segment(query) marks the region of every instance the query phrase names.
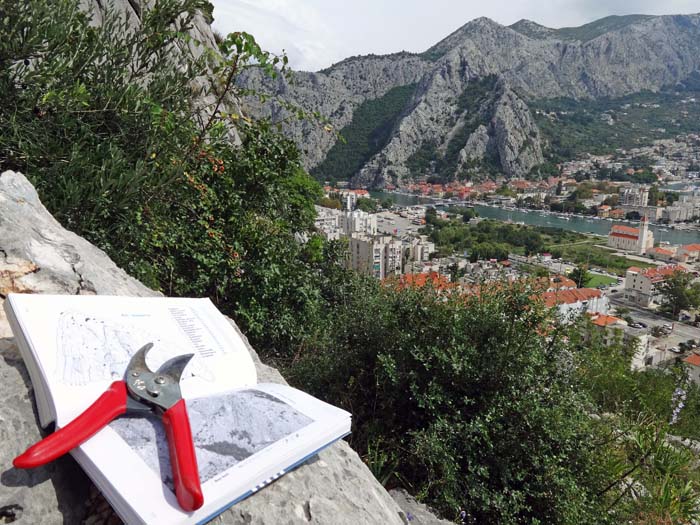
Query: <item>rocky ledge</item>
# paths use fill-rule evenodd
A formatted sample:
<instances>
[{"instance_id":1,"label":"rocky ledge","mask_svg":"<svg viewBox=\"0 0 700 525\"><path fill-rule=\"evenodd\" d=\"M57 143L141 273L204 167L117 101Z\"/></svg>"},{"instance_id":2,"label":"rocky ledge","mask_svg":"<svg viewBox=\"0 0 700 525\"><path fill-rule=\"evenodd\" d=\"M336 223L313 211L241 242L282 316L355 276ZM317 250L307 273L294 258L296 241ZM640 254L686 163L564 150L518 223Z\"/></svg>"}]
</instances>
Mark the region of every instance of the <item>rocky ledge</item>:
<instances>
[{"instance_id":1,"label":"rocky ledge","mask_svg":"<svg viewBox=\"0 0 700 525\"><path fill-rule=\"evenodd\" d=\"M72 458L68 456L44 467L30 470L15 470L11 460L28 446L42 437L36 414L32 386L2 308L0 308L0 402L0 516L0 523L48 524L63 523L91 525L120 523L119 519ZM64 229L46 210L33 187L23 175L10 171L0 174L0 307L9 292L149 296L157 294L129 276L115 265L106 254L78 236ZM217 524L408 524L442 523L403 493L395 501L374 477L355 452L344 442L338 442L308 462L250 498L236 505L212 521ZM278 371L261 363L253 348L247 347L255 360L261 380L284 383Z\"/></svg>"}]
</instances>

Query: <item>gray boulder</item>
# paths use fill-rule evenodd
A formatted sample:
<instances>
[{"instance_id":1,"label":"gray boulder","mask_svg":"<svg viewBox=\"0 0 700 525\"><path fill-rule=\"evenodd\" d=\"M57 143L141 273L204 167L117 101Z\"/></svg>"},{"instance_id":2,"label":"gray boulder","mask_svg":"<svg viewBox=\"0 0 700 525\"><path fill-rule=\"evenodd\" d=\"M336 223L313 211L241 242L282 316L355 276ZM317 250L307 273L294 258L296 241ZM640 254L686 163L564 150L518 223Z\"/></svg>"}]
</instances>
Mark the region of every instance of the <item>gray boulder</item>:
<instances>
[{"instance_id":1,"label":"gray boulder","mask_svg":"<svg viewBox=\"0 0 700 525\"><path fill-rule=\"evenodd\" d=\"M19 173L5 172L0 175L0 306L9 292L68 294L112 294L136 296L151 296L156 294L118 268L103 252L61 226L45 209L29 181ZM3 311L0 307L0 417L0 438L4 444L0 451L0 521L32 524L81 523L92 525L120 522L105 501L71 457L65 457L47 466L27 471L14 469L11 465L13 458L42 436L35 411L32 387ZM406 516L347 443L342 440L322 452L315 458L213 520L217 524L356 524L360 523L407 524ZM278 371L261 363L253 349L248 345L262 381L285 382Z\"/></svg>"},{"instance_id":2,"label":"gray boulder","mask_svg":"<svg viewBox=\"0 0 700 525\"><path fill-rule=\"evenodd\" d=\"M409 493L402 489L394 489L390 491L391 495L404 512L406 519L410 525L448 525L453 522L436 518L432 510L427 506L416 501Z\"/></svg>"}]
</instances>

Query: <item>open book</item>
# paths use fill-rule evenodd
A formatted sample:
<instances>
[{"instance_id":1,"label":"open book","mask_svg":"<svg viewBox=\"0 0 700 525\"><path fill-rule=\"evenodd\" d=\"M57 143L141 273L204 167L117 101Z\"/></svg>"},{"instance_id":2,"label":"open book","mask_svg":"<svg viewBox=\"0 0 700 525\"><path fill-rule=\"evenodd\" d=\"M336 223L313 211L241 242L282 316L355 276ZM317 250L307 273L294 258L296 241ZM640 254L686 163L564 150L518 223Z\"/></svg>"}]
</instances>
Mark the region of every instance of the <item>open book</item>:
<instances>
[{"instance_id":1,"label":"open book","mask_svg":"<svg viewBox=\"0 0 700 525\"><path fill-rule=\"evenodd\" d=\"M152 371L173 356L195 353L183 374L180 385L187 405L205 505L190 514L181 510L174 493L168 445L159 416L122 416L71 452L126 524L159 523L177 524L204 523L237 502L265 486L350 431L350 414L290 387L277 384L257 384L255 365L239 333L208 299L146 298L95 296L63 296L10 294L5 302L5 310L34 387L40 424L62 427L84 411L113 381L121 379L133 353L149 342L155 345L146 358Z\"/></svg>"}]
</instances>

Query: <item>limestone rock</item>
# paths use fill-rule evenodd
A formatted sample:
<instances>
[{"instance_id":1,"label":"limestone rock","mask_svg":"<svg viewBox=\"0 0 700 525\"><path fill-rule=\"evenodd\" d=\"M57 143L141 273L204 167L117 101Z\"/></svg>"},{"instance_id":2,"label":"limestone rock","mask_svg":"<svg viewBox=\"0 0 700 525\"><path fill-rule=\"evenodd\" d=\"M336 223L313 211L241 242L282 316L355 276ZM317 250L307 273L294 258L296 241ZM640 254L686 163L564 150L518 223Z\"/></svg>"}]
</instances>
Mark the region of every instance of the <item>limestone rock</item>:
<instances>
[{"instance_id":1,"label":"limestone rock","mask_svg":"<svg viewBox=\"0 0 700 525\"><path fill-rule=\"evenodd\" d=\"M409 175L408 165L412 155L429 143L436 145L436 158L445 159L453 145L453 141L459 140L462 131L478 124L464 142L456 144L459 149L458 159L447 159L447 164L452 163L446 173L437 173L442 176L453 177L463 171L470 161L481 161L497 165L508 177L520 177L525 175L535 166L543 162L539 131L527 105L509 86L504 78L490 77L496 80L475 77L468 71L459 72L449 68L435 76L424 86L419 101L412 110L404 116L392 138L382 151L369 160L352 181L354 186L380 186L388 179L391 172L399 174L401 179ZM481 96L474 106L461 107L454 102L467 90L481 90L492 89Z\"/></svg>"},{"instance_id":2,"label":"limestone rock","mask_svg":"<svg viewBox=\"0 0 700 525\"><path fill-rule=\"evenodd\" d=\"M481 124L469 137L464 147L460 152L460 161L463 163L472 160L480 159L487 155L490 138L488 131L485 125Z\"/></svg>"},{"instance_id":3,"label":"limestone rock","mask_svg":"<svg viewBox=\"0 0 700 525\"><path fill-rule=\"evenodd\" d=\"M520 177L525 175L534 167L543 162L539 131L527 106L510 88L504 87L496 105L492 122L493 132L498 153L498 158L505 174L514 177Z\"/></svg>"},{"instance_id":4,"label":"limestone rock","mask_svg":"<svg viewBox=\"0 0 700 525\"><path fill-rule=\"evenodd\" d=\"M35 413L32 387L2 309L5 294L12 291L61 294L90 293L141 296L157 295L118 268L103 252L61 226L42 205L35 190L22 174L4 171L0 176L0 394L0 437L4 445L0 448L0 521L31 524L82 523L92 525L118 524L118 519L72 458L66 457L44 467L26 471L11 468L12 459L42 436ZM341 441L331 446L312 460L213 520L217 524L355 524L359 523L406 524L401 510L347 443ZM261 381L285 382L278 371L261 363L253 349L248 345Z\"/></svg>"},{"instance_id":5,"label":"limestone rock","mask_svg":"<svg viewBox=\"0 0 700 525\"><path fill-rule=\"evenodd\" d=\"M453 522L437 518L432 510L427 506L416 501L409 493L402 489L394 489L389 492L393 498L403 511L407 521L411 525L448 525Z\"/></svg>"}]
</instances>

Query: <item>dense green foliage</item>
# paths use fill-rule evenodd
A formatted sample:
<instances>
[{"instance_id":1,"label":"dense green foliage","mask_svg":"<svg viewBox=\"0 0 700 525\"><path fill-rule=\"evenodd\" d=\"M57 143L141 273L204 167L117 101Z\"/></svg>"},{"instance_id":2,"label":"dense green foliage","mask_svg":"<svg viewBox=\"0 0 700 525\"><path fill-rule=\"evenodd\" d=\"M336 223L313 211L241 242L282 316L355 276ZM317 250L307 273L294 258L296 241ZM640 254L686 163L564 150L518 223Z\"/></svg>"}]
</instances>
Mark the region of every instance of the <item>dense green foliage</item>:
<instances>
[{"instance_id":1,"label":"dense green foliage","mask_svg":"<svg viewBox=\"0 0 700 525\"><path fill-rule=\"evenodd\" d=\"M593 486L586 484L597 477L588 419L583 412L583 401L566 374L559 373L560 345L549 345L538 333L549 314L540 308L531 308L527 289L506 295L487 294L467 300L456 296L449 298L423 290L386 288L373 281L360 279L333 294L332 342L321 351L304 355L296 367L297 381L305 381L314 392L353 410L355 429L350 442L368 455L375 473L390 484L404 482L451 517L462 507L479 523L595 523Z\"/></svg>"},{"instance_id":2,"label":"dense green foliage","mask_svg":"<svg viewBox=\"0 0 700 525\"><path fill-rule=\"evenodd\" d=\"M336 275L326 293L331 306L327 322L331 328L328 344L299 356L292 370L295 381L353 412L354 430L350 443L364 455L374 474L388 486L403 484L452 518L462 508L475 523L659 523L685 523L698 512L697 474L692 468L691 454L665 445L666 432L697 436L699 389L685 385L680 374L630 372L629 363L633 347L621 343L605 344L592 326L564 327L530 297L536 290L525 285L508 288L483 288L480 294L467 297L426 289L404 288L360 277L342 278ZM687 407L670 427L669 422L674 409L673 391L679 383L687 388ZM630 492L628 482L632 475L648 492ZM589 414L615 412L600 419Z\"/></svg>"},{"instance_id":3,"label":"dense green foliage","mask_svg":"<svg viewBox=\"0 0 700 525\"><path fill-rule=\"evenodd\" d=\"M343 181L348 180L357 173L366 162L386 145L397 119L405 109L415 90L415 84L395 87L379 98L365 101L354 110L352 122L343 128L340 132L342 139L337 141L320 164L312 170L312 174L321 181Z\"/></svg>"},{"instance_id":4,"label":"dense green foliage","mask_svg":"<svg viewBox=\"0 0 700 525\"><path fill-rule=\"evenodd\" d=\"M700 283L694 282L695 278L691 273L679 271L666 279L659 285L659 291L662 296L662 309L673 317L672 318L677 319L681 311L686 310L691 310L700 307Z\"/></svg>"},{"instance_id":5,"label":"dense green foliage","mask_svg":"<svg viewBox=\"0 0 700 525\"><path fill-rule=\"evenodd\" d=\"M584 265L580 266L576 266L571 272L569 276L576 284L578 288L586 286L592 275L588 272L588 268Z\"/></svg>"},{"instance_id":6,"label":"dense green foliage","mask_svg":"<svg viewBox=\"0 0 700 525\"><path fill-rule=\"evenodd\" d=\"M612 153L618 148L628 149L650 144L653 140L671 138L683 133L697 133L700 129L700 104L682 102L691 97L699 97L699 92L687 92L666 91L659 93L644 92L613 99L577 100L565 98L531 101L530 106L535 112L535 119L543 137L548 142L547 159L556 161L571 160L581 153L602 154ZM617 180L626 180L624 172L607 174ZM655 180L640 180L632 179L636 182L655 182ZM607 123L606 114L612 119L613 124Z\"/></svg>"},{"instance_id":7,"label":"dense green foliage","mask_svg":"<svg viewBox=\"0 0 700 525\"><path fill-rule=\"evenodd\" d=\"M108 9L100 26L91 26L75 0L35 1L12 5L13 18L3 17L5 38L0 39L0 85L5 99L0 111L0 167L21 170L32 180L47 206L62 223L106 250L116 262L145 283L170 295L208 295L238 320L258 347L271 352L313 329L309 317L318 307L313 287L316 241L303 246L295 242L295 235L312 227L315 201L321 190L301 169L297 149L264 122L253 122L222 111L201 123L192 100L192 81L211 67L217 78L211 93L220 101L233 90L230 80L251 62L269 69L279 61L261 51L248 34L235 33L222 42L222 58L206 52L197 59L190 51L191 39L185 35L195 9L209 5L199 0L163 0L144 13L142 26L130 31L121 16ZM237 124L242 146L231 148L228 129ZM179 51L177 68L172 61L173 50ZM5 0L2 11L9 11Z\"/></svg>"},{"instance_id":8,"label":"dense green foliage","mask_svg":"<svg viewBox=\"0 0 700 525\"><path fill-rule=\"evenodd\" d=\"M556 246L560 244L581 241L585 236L555 228L527 226L503 223L486 219L475 224L467 224L463 215L446 220L439 219L432 214L427 214L425 231L436 245L440 253L446 255L467 252L472 260L495 258L501 260L506 259L509 253L532 255L546 251L546 245Z\"/></svg>"},{"instance_id":9,"label":"dense green foliage","mask_svg":"<svg viewBox=\"0 0 700 525\"><path fill-rule=\"evenodd\" d=\"M615 252L595 245L604 243L599 239L594 240L548 247L549 251L556 255L576 264L600 268L617 275L624 276L627 269L631 266L637 266L643 268L653 266L650 264L638 261L634 261L620 256L614 255Z\"/></svg>"}]
</instances>

